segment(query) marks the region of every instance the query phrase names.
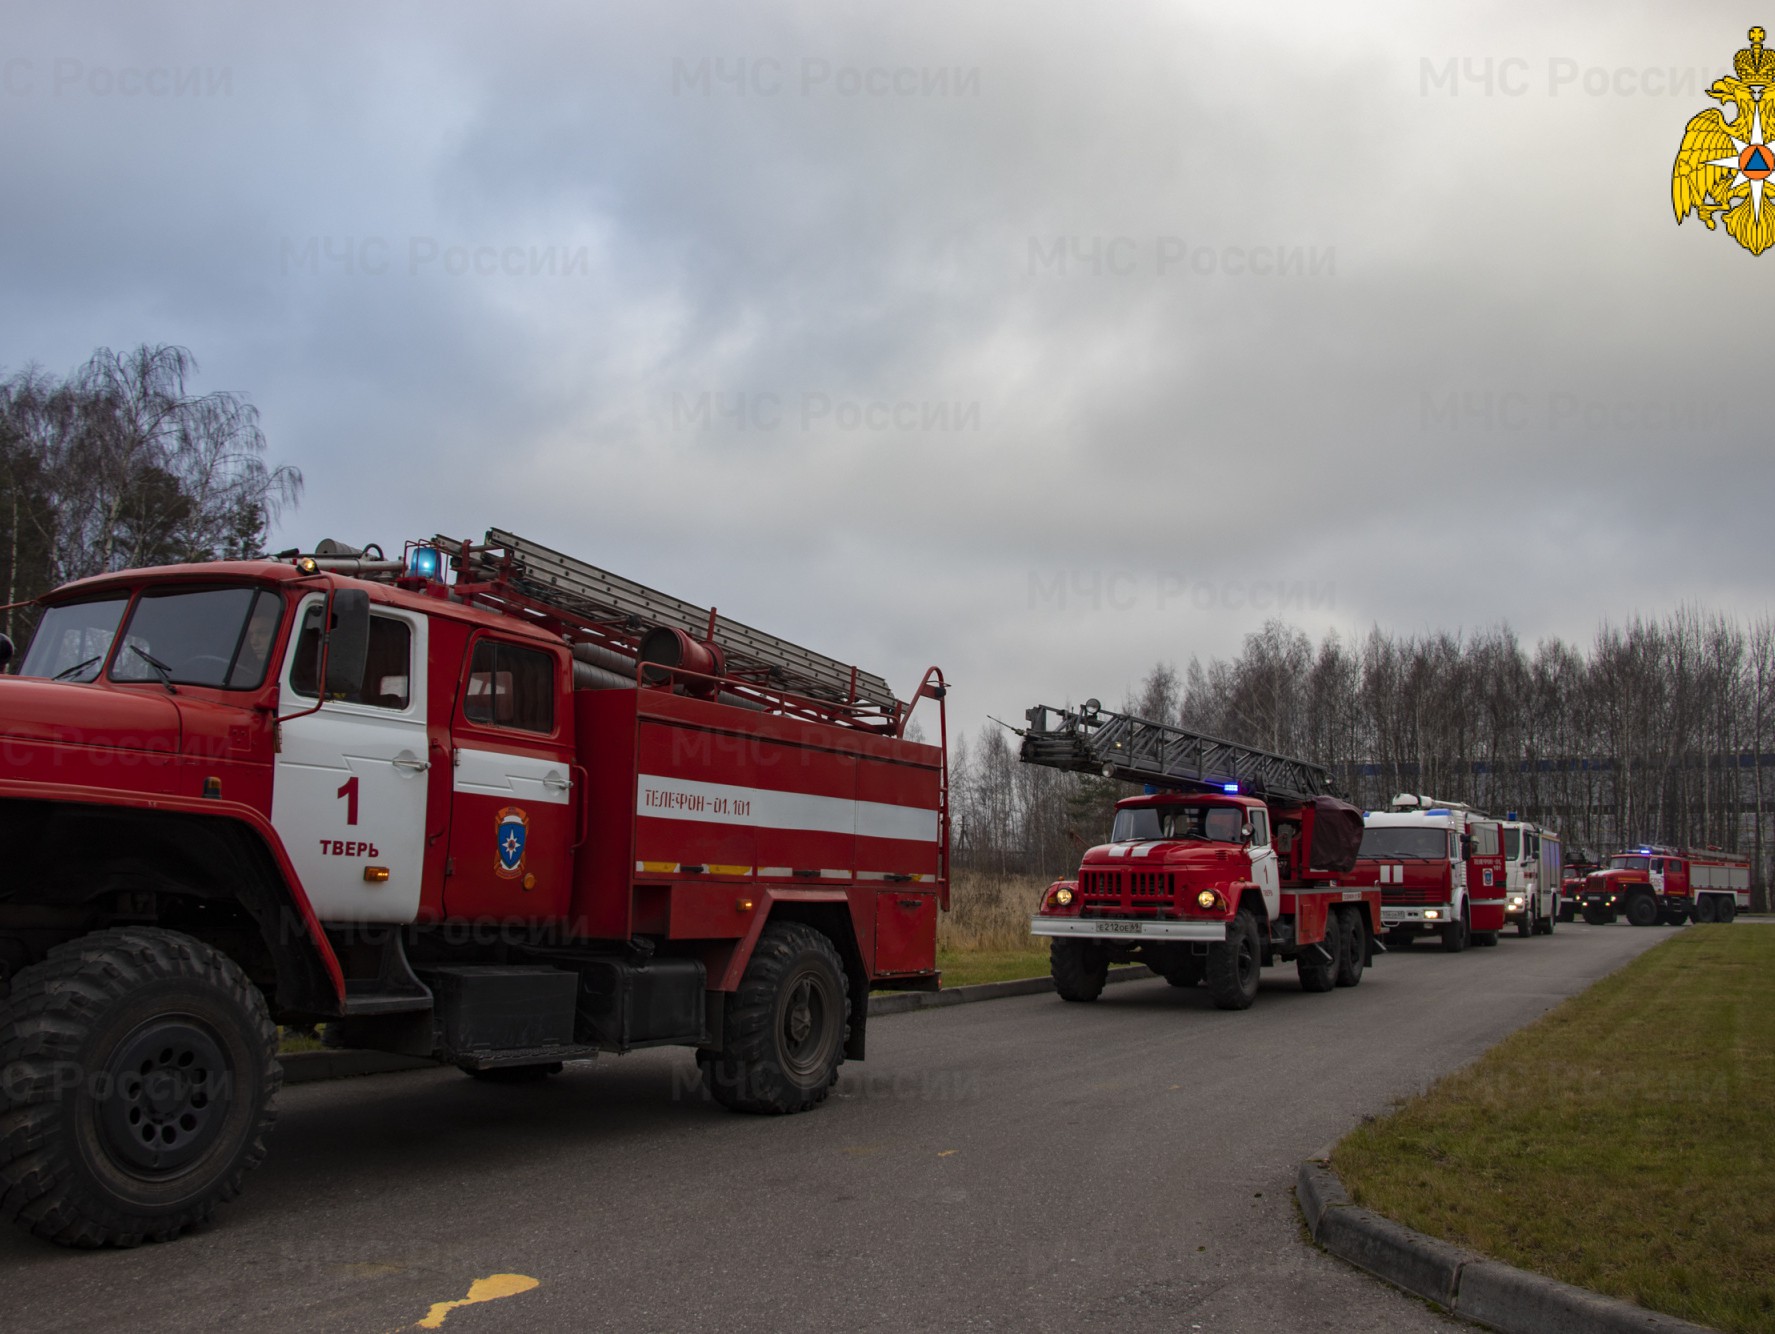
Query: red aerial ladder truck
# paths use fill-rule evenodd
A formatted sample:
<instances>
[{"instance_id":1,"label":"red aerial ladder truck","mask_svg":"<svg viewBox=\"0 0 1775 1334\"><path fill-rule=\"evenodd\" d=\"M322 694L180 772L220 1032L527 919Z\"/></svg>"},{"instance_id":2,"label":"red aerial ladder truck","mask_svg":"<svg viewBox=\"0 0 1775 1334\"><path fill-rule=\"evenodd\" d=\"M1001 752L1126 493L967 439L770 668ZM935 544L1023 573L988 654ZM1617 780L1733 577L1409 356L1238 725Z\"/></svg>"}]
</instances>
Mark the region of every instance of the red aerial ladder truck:
<instances>
[{"instance_id":1,"label":"red aerial ladder truck","mask_svg":"<svg viewBox=\"0 0 1775 1334\"><path fill-rule=\"evenodd\" d=\"M567 1060L666 1044L693 1047L711 1098L742 1112L793 1113L823 1101L844 1058L862 1059L871 988L934 988L936 915L948 898L946 750L907 739L910 711L881 678L496 529L484 540L411 543L399 560L330 543L308 556L120 571L52 592L18 675L0 678L0 817L11 853L0 871L0 1200L8 1217L56 1243L116 1246L175 1236L236 1194L263 1154L280 1080L276 1024L321 1024L341 1044L435 1057L489 1081L543 1078ZM931 668L913 697L944 700L943 676Z\"/></svg>"},{"instance_id":2,"label":"red aerial ladder truck","mask_svg":"<svg viewBox=\"0 0 1775 1334\"><path fill-rule=\"evenodd\" d=\"M1247 1009L1256 997L1262 966L1293 960L1302 988L1315 993L1359 983L1382 924L1380 891L1350 886L1346 880L1362 838L1362 814L1334 795L1327 769L1128 714L1106 713L1094 699L1077 711L1037 706L1026 713L1021 761L1146 785L1147 794L1118 801L1109 843L1086 850L1077 875L1050 886L1031 925L1032 934L1050 938L1051 967L1057 991L1067 1001L1095 1001L1114 962L1143 961L1180 988L1203 983L1219 1009Z\"/></svg>"}]
</instances>

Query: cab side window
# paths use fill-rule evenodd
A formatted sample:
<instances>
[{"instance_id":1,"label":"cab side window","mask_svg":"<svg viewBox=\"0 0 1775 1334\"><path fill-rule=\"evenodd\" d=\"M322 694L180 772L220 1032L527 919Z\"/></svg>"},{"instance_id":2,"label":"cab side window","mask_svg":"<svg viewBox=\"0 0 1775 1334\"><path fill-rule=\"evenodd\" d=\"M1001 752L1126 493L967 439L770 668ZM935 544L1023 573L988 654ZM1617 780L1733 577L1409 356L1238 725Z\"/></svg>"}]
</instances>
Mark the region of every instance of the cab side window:
<instances>
[{"instance_id":1,"label":"cab side window","mask_svg":"<svg viewBox=\"0 0 1775 1334\"><path fill-rule=\"evenodd\" d=\"M388 616L372 615L363 679L341 695L342 701L395 710L405 710L411 701L411 629L405 621ZM300 696L317 697L323 604L311 604L304 615L291 666L291 689Z\"/></svg>"},{"instance_id":2,"label":"cab side window","mask_svg":"<svg viewBox=\"0 0 1775 1334\"><path fill-rule=\"evenodd\" d=\"M1268 817L1266 812L1253 810L1249 813L1252 832L1251 839L1251 844L1258 847L1267 846L1269 842Z\"/></svg>"},{"instance_id":3,"label":"cab side window","mask_svg":"<svg viewBox=\"0 0 1775 1334\"><path fill-rule=\"evenodd\" d=\"M479 724L545 734L554 731L555 678L556 660L551 653L485 638L474 643L463 707L466 719Z\"/></svg>"}]
</instances>

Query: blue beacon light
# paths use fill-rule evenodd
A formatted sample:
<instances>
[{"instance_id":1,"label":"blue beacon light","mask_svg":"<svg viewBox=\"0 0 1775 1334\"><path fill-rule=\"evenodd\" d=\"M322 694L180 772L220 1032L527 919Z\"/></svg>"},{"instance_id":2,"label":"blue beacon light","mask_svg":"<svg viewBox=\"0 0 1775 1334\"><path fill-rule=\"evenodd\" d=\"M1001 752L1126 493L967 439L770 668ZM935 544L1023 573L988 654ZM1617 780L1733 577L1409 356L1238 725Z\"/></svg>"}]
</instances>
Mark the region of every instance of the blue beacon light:
<instances>
[{"instance_id":1,"label":"blue beacon light","mask_svg":"<svg viewBox=\"0 0 1775 1334\"><path fill-rule=\"evenodd\" d=\"M409 575L422 579L431 580L438 577L441 565L440 554L436 548L425 546L417 546L408 555L407 568Z\"/></svg>"}]
</instances>

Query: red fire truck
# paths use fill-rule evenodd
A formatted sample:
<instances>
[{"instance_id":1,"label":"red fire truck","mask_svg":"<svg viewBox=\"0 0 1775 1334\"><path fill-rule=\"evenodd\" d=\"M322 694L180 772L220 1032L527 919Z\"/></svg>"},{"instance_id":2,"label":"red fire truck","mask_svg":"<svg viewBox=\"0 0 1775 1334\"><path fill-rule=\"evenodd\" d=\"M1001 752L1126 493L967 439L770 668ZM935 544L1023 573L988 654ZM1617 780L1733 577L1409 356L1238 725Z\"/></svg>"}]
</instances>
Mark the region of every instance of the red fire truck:
<instances>
[{"instance_id":1,"label":"red fire truck","mask_svg":"<svg viewBox=\"0 0 1775 1334\"><path fill-rule=\"evenodd\" d=\"M1505 878L1498 825L1464 804L1404 792L1393 799L1390 810L1365 812L1363 841L1351 883L1379 886L1389 945L1408 946L1421 934L1437 934L1445 952L1462 952L1471 943L1494 946L1505 923ZM1469 864L1477 851L1486 859L1477 868Z\"/></svg>"},{"instance_id":2,"label":"red fire truck","mask_svg":"<svg viewBox=\"0 0 1775 1334\"><path fill-rule=\"evenodd\" d=\"M1132 715L1107 713L1091 700L1079 711L1031 708L1021 747L1022 761L1145 784L1149 793L1118 802L1109 843L1087 850L1077 875L1050 886L1031 925L1032 934L1050 938L1051 968L1057 992L1068 1002L1096 1000L1113 962L1143 961L1179 988L1203 984L1219 1009L1246 1009L1257 996L1261 967L1280 961L1295 961L1300 985L1310 993L1357 985L1376 948L1381 906L1378 892L1350 887L1340 878L1353 864L1361 833L1361 813L1333 795L1327 770Z\"/></svg>"},{"instance_id":3,"label":"red fire truck","mask_svg":"<svg viewBox=\"0 0 1775 1334\"><path fill-rule=\"evenodd\" d=\"M1585 878L1581 898L1584 920L1596 926L1614 922L1619 914L1635 925L1732 922L1739 911L1748 911L1750 879L1748 858L1714 848L1690 849L1660 845L1646 845L1611 855L1606 866Z\"/></svg>"},{"instance_id":4,"label":"red fire truck","mask_svg":"<svg viewBox=\"0 0 1775 1334\"><path fill-rule=\"evenodd\" d=\"M401 560L327 543L310 556L137 570L85 580L51 593L19 675L0 679L0 811L12 850L0 875L0 1192L7 1215L42 1238L79 1246L169 1238L210 1216L262 1158L281 1076L276 1025L322 1023L340 1044L436 1057L487 1081L545 1078L567 1060L666 1044L693 1047L710 1097L731 1110L788 1114L822 1102L844 1058L862 1059L870 988L935 988L935 919L947 902L948 803L945 749L907 739L909 711L882 679L501 531L484 541L410 544ZM942 701L946 686L934 667L913 696Z\"/></svg>"}]
</instances>

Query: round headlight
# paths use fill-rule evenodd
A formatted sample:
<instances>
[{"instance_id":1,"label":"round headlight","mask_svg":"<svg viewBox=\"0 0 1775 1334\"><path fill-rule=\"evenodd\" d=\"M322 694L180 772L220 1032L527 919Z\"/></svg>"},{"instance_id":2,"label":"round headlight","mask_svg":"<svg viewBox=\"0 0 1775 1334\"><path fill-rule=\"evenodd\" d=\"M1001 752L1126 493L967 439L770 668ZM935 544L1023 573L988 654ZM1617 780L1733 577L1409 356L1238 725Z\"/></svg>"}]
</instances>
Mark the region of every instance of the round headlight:
<instances>
[{"instance_id":1,"label":"round headlight","mask_svg":"<svg viewBox=\"0 0 1775 1334\"><path fill-rule=\"evenodd\" d=\"M1054 893L1054 901L1057 906L1064 907L1070 906L1074 898L1074 893L1070 888L1062 887Z\"/></svg>"},{"instance_id":2,"label":"round headlight","mask_svg":"<svg viewBox=\"0 0 1775 1334\"><path fill-rule=\"evenodd\" d=\"M1213 890L1205 889L1198 893L1196 900L1199 907L1204 910L1213 910L1219 902L1218 896Z\"/></svg>"}]
</instances>

